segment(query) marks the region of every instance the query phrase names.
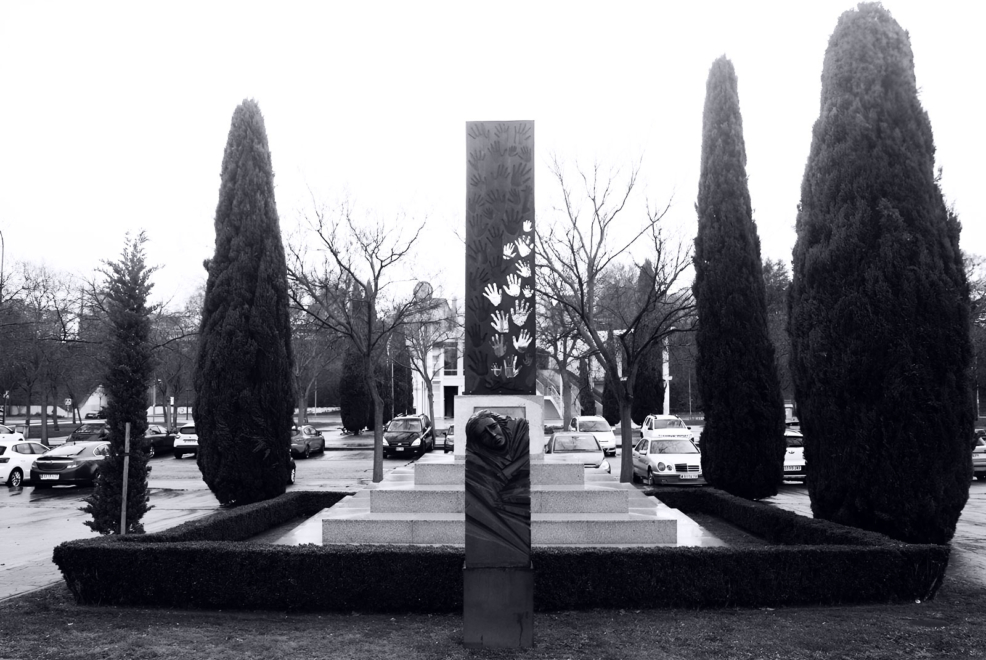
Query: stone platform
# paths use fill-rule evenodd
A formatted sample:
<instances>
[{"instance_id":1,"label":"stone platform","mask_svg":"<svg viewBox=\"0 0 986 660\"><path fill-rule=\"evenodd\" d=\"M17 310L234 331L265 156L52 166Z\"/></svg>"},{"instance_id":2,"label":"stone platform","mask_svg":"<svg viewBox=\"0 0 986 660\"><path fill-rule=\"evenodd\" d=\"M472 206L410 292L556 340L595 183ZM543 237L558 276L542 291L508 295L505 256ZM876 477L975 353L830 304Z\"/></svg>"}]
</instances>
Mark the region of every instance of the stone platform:
<instances>
[{"instance_id":1,"label":"stone platform","mask_svg":"<svg viewBox=\"0 0 986 660\"><path fill-rule=\"evenodd\" d=\"M630 484L622 484L612 475L585 469L582 465L554 461L556 457L550 455L531 463L532 545L652 546L657 545L677 545L678 512L673 512L655 499L644 495ZM422 457L415 464L393 470L381 483L371 485L321 513L322 544L388 543L397 544L441 544L464 545L465 536L464 495L464 461L455 459L452 455L432 453Z\"/></svg>"}]
</instances>

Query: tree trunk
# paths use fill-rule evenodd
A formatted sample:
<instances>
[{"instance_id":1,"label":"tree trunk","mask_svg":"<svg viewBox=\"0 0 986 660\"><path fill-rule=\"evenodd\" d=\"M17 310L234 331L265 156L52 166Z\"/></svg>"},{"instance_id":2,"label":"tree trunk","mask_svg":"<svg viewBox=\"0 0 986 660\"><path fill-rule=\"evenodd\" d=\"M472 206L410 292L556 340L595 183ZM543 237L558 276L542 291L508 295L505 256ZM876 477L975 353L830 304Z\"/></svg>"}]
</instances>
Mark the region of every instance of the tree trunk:
<instances>
[{"instance_id":1,"label":"tree trunk","mask_svg":"<svg viewBox=\"0 0 986 660\"><path fill-rule=\"evenodd\" d=\"M368 364L363 376L370 392L373 403L374 429L373 471L372 482L377 483L381 482L383 478L383 414L384 402L379 392L370 360L365 358L364 362Z\"/></svg>"},{"instance_id":2,"label":"tree trunk","mask_svg":"<svg viewBox=\"0 0 986 660\"><path fill-rule=\"evenodd\" d=\"M631 419L631 404L623 398L620 402L621 432L621 468L620 483L632 483L632 473L633 469L632 456L632 449L633 445Z\"/></svg>"},{"instance_id":3,"label":"tree trunk","mask_svg":"<svg viewBox=\"0 0 986 660\"><path fill-rule=\"evenodd\" d=\"M58 400L57 395L57 391L53 390L52 393L55 403L52 408L53 424L53 428L56 433L60 433L60 428L58 418L57 410L58 406L57 407Z\"/></svg>"},{"instance_id":4,"label":"tree trunk","mask_svg":"<svg viewBox=\"0 0 986 660\"><path fill-rule=\"evenodd\" d=\"M434 400L433 385L430 379L426 381L428 403L429 415L429 419L431 420L433 429L434 429L435 420L434 409Z\"/></svg>"},{"instance_id":5,"label":"tree trunk","mask_svg":"<svg viewBox=\"0 0 986 660\"><path fill-rule=\"evenodd\" d=\"M42 391L42 402L40 414L41 422L41 435L40 439L42 444L46 446L51 446L48 439L47 418L47 392L44 388Z\"/></svg>"},{"instance_id":6,"label":"tree trunk","mask_svg":"<svg viewBox=\"0 0 986 660\"><path fill-rule=\"evenodd\" d=\"M571 398L571 385L567 376L567 368L563 368L560 372L561 378L561 386L560 395L562 399L563 407L563 423L565 429L569 428L573 415L573 404Z\"/></svg>"}]
</instances>

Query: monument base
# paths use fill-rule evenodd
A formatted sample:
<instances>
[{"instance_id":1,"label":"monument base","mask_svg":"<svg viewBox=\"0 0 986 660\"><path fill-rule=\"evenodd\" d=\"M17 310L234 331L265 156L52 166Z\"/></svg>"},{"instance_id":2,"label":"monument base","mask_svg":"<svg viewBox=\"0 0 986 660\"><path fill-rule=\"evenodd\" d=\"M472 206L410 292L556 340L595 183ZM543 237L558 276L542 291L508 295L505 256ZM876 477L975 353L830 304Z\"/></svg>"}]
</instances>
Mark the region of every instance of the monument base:
<instances>
[{"instance_id":1,"label":"monument base","mask_svg":"<svg viewBox=\"0 0 986 660\"><path fill-rule=\"evenodd\" d=\"M478 568L464 567L464 594L463 611L464 645L468 648L530 648L533 643L533 597L534 577L533 568L510 567Z\"/></svg>"}]
</instances>

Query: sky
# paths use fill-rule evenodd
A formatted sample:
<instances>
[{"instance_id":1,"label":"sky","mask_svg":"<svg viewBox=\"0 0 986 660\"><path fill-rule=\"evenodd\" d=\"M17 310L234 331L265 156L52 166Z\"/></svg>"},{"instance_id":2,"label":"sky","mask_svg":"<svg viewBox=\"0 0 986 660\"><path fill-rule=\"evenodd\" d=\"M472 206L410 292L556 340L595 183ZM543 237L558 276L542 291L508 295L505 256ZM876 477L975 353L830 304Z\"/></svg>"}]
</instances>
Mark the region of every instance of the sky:
<instances>
[{"instance_id":1,"label":"sky","mask_svg":"<svg viewBox=\"0 0 986 660\"><path fill-rule=\"evenodd\" d=\"M205 282L202 261L212 255L221 161L233 111L244 98L256 99L264 114L273 162L278 210L284 239L315 248L319 240L306 223L317 206L333 210L348 201L359 221L409 228L425 223L418 250L399 277L429 279L445 295L462 295L464 283L465 121L534 119L536 135L536 207L540 224L559 212L558 186L549 169L552 160L624 174L638 161L642 171L623 222L638 227L647 207L672 203L664 222L687 244L694 240L703 105L709 66L722 54L733 62L738 78L750 190L764 258L790 260L801 180L819 110L820 78L826 45L841 13L856 6L849 1L779 2L312 2L4 2L0 4L0 221L6 268L24 260L90 278L101 261L119 256L127 233L148 232L148 261L156 266L154 298L177 306ZM887 0L883 4L910 34L921 101L931 120L946 203L953 205L963 225L961 249L986 255L986 205L981 184L986 143L978 115L986 98L981 83L983 4L971 2Z\"/></svg>"}]
</instances>

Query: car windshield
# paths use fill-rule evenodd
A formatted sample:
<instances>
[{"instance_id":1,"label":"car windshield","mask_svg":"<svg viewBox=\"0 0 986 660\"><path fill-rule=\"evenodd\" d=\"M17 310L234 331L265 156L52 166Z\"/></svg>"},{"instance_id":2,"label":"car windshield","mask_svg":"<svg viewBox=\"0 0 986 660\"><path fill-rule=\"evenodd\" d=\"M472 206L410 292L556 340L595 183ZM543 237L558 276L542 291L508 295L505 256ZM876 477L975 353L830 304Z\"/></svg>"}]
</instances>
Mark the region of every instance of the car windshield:
<instances>
[{"instance_id":1,"label":"car windshield","mask_svg":"<svg viewBox=\"0 0 986 660\"><path fill-rule=\"evenodd\" d=\"M593 432L610 432L612 430L608 423L602 420L584 420L579 423L579 430Z\"/></svg>"},{"instance_id":2,"label":"car windshield","mask_svg":"<svg viewBox=\"0 0 986 660\"><path fill-rule=\"evenodd\" d=\"M397 420L393 420L388 427L388 432L419 432L421 429L421 424L420 420L399 419Z\"/></svg>"},{"instance_id":3,"label":"car windshield","mask_svg":"<svg viewBox=\"0 0 986 660\"><path fill-rule=\"evenodd\" d=\"M185 435L192 435L196 434L195 426L185 426L180 428L179 433Z\"/></svg>"},{"instance_id":4,"label":"car windshield","mask_svg":"<svg viewBox=\"0 0 986 660\"><path fill-rule=\"evenodd\" d=\"M102 425L97 425L85 424L76 429L76 433L82 434L87 433L95 433L99 431L102 427Z\"/></svg>"},{"instance_id":5,"label":"car windshield","mask_svg":"<svg viewBox=\"0 0 986 660\"><path fill-rule=\"evenodd\" d=\"M651 442L650 454L695 454L699 453L698 449L688 440L659 440Z\"/></svg>"},{"instance_id":6,"label":"car windshield","mask_svg":"<svg viewBox=\"0 0 986 660\"><path fill-rule=\"evenodd\" d=\"M803 436L799 435L785 435L786 443L788 447L804 447Z\"/></svg>"},{"instance_id":7,"label":"car windshield","mask_svg":"<svg viewBox=\"0 0 986 660\"><path fill-rule=\"evenodd\" d=\"M685 428L684 423L679 419L655 419L653 422L653 429L681 429Z\"/></svg>"},{"instance_id":8,"label":"car windshield","mask_svg":"<svg viewBox=\"0 0 986 660\"><path fill-rule=\"evenodd\" d=\"M587 435L567 435L565 436L555 436L553 446L553 451L558 453L567 452L595 452L600 450L598 443L593 436Z\"/></svg>"},{"instance_id":9,"label":"car windshield","mask_svg":"<svg viewBox=\"0 0 986 660\"><path fill-rule=\"evenodd\" d=\"M3 425L0 425L0 434L11 434L12 430L10 428Z\"/></svg>"},{"instance_id":10,"label":"car windshield","mask_svg":"<svg viewBox=\"0 0 986 660\"><path fill-rule=\"evenodd\" d=\"M51 457L60 457L75 456L80 454L90 445L84 444L74 444L72 445L65 445L54 448L45 455Z\"/></svg>"}]
</instances>

